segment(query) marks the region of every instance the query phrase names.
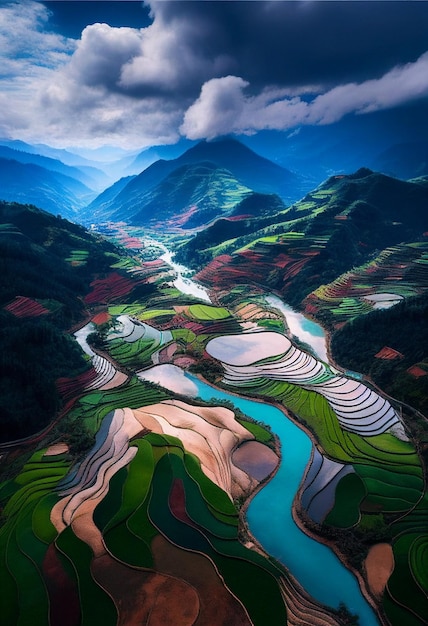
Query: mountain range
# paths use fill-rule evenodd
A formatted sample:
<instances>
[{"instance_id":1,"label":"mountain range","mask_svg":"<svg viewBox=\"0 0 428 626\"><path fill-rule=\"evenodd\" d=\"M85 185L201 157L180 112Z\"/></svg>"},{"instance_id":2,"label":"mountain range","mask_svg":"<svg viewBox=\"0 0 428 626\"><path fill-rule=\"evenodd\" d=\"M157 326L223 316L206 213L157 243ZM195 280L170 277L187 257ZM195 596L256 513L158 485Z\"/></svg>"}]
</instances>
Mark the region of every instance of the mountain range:
<instances>
[{"instance_id":1,"label":"mountain range","mask_svg":"<svg viewBox=\"0 0 428 626\"><path fill-rule=\"evenodd\" d=\"M226 139L213 142L201 142L188 150L178 158L169 160L159 160L124 185L120 184L103 193L89 205L83 215L88 222L94 214L100 222L109 219L135 224L156 223L158 213L160 220L173 214L187 227L199 226L228 212L251 190L263 193L276 193L287 202L297 199L310 187L309 181L263 158L236 140ZM194 218L188 222L185 217L190 210ZM199 213L199 218L194 217L195 210Z\"/></svg>"},{"instance_id":2,"label":"mountain range","mask_svg":"<svg viewBox=\"0 0 428 626\"><path fill-rule=\"evenodd\" d=\"M267 153L276 154L275 162L257 153L257 145L266 153L263 137L245 139L248 146L229 137L209 142L203 141L195 144L184 140L173 146L159 146L136 152L118 152L111 149L74 153L69 150L55 149L43 144L32 145L21 141L0 139L0 157L2 165L0 173L0 198L31 203L85 224L112 219L138 224L144 224L148 213L155 224L154 215L160 211L166 214L173 207L178 215L192 211L193 217L187 228L199 227L205 219L227 216L234 204L227 200L217 213L209 208L213 198L208 167L202 188L190 191L189 181L193 178L190 167L201 163L210 164L223 171L216 174L216 190L223 188L221 195L227 196L233 178L235 187L240 186L262 194L277 194L287 206L298 200L326 178L329 172L346 174L363 166L403 179L425 176L428 170L428 148L425 140L395 143L374 133L369 152L367 146L370 136L364 125L362 138L351 134L335 138L321 127L305 129L285 140L281 146L273 146ZM165 196L167 188L170 208L163 207L161 198ZM202 221L194 216L195 205L205 216ZM182 174L186 182L178 180ZM187 222L183 216L182 227ZM254 143L256 151L250 148Z\"/></svg>"}]
</instances>

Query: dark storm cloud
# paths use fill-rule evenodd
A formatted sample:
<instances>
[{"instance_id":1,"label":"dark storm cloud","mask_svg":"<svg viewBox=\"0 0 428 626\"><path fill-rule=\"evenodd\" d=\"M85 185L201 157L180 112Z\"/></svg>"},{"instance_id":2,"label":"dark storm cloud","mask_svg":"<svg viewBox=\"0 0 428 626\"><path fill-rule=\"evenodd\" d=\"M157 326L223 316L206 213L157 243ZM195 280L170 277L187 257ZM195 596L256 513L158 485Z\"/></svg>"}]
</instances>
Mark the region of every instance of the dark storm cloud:
<instances>
[{"instance_id":1,"label":"dark storm cloud","mask_svg":"<svg viewBox=\"0 0 428 626\"><path fill-rule=\"evenodd\" d=\"M0 52L3 56L0 98L0 133L30 140L42 140L47 135L55 142L99 143L108 141L126 146L176 142L180 132L191 138L214 137L227 132L251 133L266 129L284 130L304 124L332 124L348 114L382 111L428 97L428 2L229 1L147 0L145 7L139 2L44 2L32 0L11 0L0 6Z\"/></svg>"},{"instance_id":2,"label":"dark storm cloud","mask_svg":"<svg viewBox=\"0 0 428 626\"><path fill-rule=\"evenodd\" d=\"M428 47L428 3L422 2L235 2L167 2L154 0L151 4L157 17L162 19L165 28L181 28L184 23L193 23L194 29L188 31L187 47L200 57L209 59L224 54L229 60L228 72L237 74L257 88L263 84L295 86L320 83L327 86L346 81L361 81L381 75L396 65L416 60Z\"/></svg>"}]
</instances>

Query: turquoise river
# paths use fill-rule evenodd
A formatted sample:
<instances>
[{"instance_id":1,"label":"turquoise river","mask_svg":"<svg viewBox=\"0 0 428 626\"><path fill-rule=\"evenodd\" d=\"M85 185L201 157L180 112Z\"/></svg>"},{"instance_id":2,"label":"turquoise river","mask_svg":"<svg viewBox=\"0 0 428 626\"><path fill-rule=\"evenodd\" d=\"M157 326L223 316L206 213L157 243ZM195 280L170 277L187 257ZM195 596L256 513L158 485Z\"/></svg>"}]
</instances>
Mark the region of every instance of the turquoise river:
<instances>
[{"instance_id":1,"label":"turquoise river","mask_svg":"<svg viewBox=\"0 0 428 626\"><path fill-rule=\"evenodd\" d=\"M292 508L293 500L298 489L311 455L312 443L309 436L276 407L236 396L217 389L188 374L185 375L197 386L199 397L207 401L228 400L247 415L270 426L281 442L282 458L280 466L274 477L252 499L247 514L247 518L252 534L267 552L284 564L310 595L323 604L337 608L340 602L344 602L351 611L359 615L361 626L378 626L379 624L374 612L362 594L355 576L345 568L331 549L308 536L297 526L292 517Z\"/></svg>"}]
</instances>

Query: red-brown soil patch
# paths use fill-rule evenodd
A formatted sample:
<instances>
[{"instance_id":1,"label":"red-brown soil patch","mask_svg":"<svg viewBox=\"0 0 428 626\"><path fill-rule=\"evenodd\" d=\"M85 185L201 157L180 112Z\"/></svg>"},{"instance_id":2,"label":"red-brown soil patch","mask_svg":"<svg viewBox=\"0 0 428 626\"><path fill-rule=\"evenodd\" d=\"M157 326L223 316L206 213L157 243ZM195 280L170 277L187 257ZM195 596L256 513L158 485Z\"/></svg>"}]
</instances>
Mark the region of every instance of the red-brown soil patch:
<instances>
[{"instance_id":1,"label":"red-brown soil patch","mask_svg":"<svg viewBox=\"0 0 428 626\"><path fill-rule=\"evenodd\" d=\"M181 578L194 588L199 596L200 610L194 626L212 626L216 625L229 626L250 626L251 623L245 610L237 598L235 598L225 586L210 559L202 554L191 552L170 544L163 536L159 535L152 541L152 549L156 570L172 576Z\"/></svg>"},{"instance_id":2,"label":"red-brown soil patch","mask_svg":"<svg viewBox=\"0 0 428 626\"><path fill-rule=\"evenodd\" d=\"M14 315L19 318L32 317L48 314L50 311L46 308L33 299L22 296L16 296L14 300L3 308Z\"/></svg>"},{"instance_id":3,"label":"red-brown soil patch","mask_svg":"<svg viewBox=\"0 0 428 626\"><path fill-rule=\"evenodd\" d=\"M364 563L367 576L367 580L370 591L377 597L382 596L386 585L391 574L394 568L394 558L391 545L386 543L380 543L371 547Z\"/></svg>"},{"instance_id":4,"label":"red-brown soil patch","mask_svg":"<svg viewBox=\"0 0 428 626\"><path fill-rule=\"evenodd\" d=\"M422 368L417 365L415 365L407 369L408 373L416 378L422 377L428 375L428 372Z\"/></svg>"},{"instance_id":5,"label":"red-brown soil patch","mask_svg":"<svg viewBox=\"0 0 428 626\"><path fill-rule=\"evenodd\" d=\"M186 510L185 503L185 493L183 484L180 479L175 479L172 485L169 496L169 506L172 514L178 519L184 523L190 526L198 528L197 526L189 517Z\"/></svg>"},{"instance_id":6,"label":"red-brown soil patch","mask_svg":"<svg viewBox=\"0 0 428 626\"><path fill-rule=\"evenodd\" d=\"M174 343L168 345L164 348L160 350L158 355L159 357L159 363L162 364L167 363L171 363L172 359L172 358L175 353L179 348L178 344L176 342L172 342Z\"/></svg>"},{"instance_id":7,"label":"red-brown soil patch","mask_svg":"<svg viewBox=\"0 0 428 626\"><path fill-rule=\"evenodd\" d=\"M117 626L165 626L169 624L176 626L193 626L196 622L199 612L199 599L196 590L182 580L148 570L141 570L127 566L115 560L110 555L106 554L92 560L91 571L95 581L112 597L118 612Z\"/></svg>"},{"instance_id":8,"label":"red-brown soil patch","mask_svg":"<svg viewBox=\"0 0 428 626\"><path fill-rule=\"evenodd\" d=\"M185 225L194 214L197 213L198 209L197 205L193 205L188 208L188 210L184 212L180 215L175 216L169 219L167 223L171 226L179 227Z\"/></svg>"},{"instance_id":9,"label":"red-brown soil patch","mask_svg":"<svg viewBox=\"0 0 428 626\"><path fill-rule=\"evenodd\" d=\"M105 323L111 320L111 316L108 312L104 311L99 313L92 318L92 322L96 324L96 325L100 325Z\"/></svg>"},{"instance_id":10,"label":"red-brown soil patch","mask_svg":"<svg viewBox=\"0 0 428 626\"><path fill-rule=\"evenodd\" d=\"M64 401L72 400L81 395L87 386L94 382L97 377L97 373L92 366L90 369L78 376L73 378L68 378L64 377L56 379L56 387L61 396Z\"/></svg>"},{"instance_id":11,"label":"red-brown soil patch","mask_svg":"<svg viewBox=\"0 0 428 626\"><path fill-rule=\"evenodd\" d=\"M196 361L194 358L185 356L177 356L173 361L174 364L184 369L195 363Z\"/></svg>"},{"instance_id":12,"label":"red-brown soil patch","mask_svg":"<svg viewBox=\"0 0 428 626\"><path fill-rule=\"evenodd\" d=\"M78 589L76 584L69 577L62 565L55 545L51 544L48 548L42 566L45 584L48 592L49 600L49 622L50 626L77 626L81 623L80 604Z\"/></svg>"},{"instance_id":13,"label":"red-brown soil patch","mask_svg":"<svg viewBox=\"0 0 428 626\"><path fill-rule=\"evenodd\" d=\"M396 350L387 346L384 346L376 355L375 353L375 358L378 358L386 360L391 360L399 358L403 358L402 354Z\"/></svg>"},{"instance_id":14,"label":"red-brown soil patch","mask_svg":"<svg viewBox=\"0 0 428 626\"><path fill-rule=\"evenodd\" d=\"M148 261L144 261L143 264L144 267L157 268L164 267L166 262L161 259L156 259L154 260Z\"/></svg>"},{"instance_id":15,"label":"red-brown soil patch","mask_svg":"<svg viewBox=\"0 0 428 626\"><path fill-rule=\"evenodd\" d=\"M250 214L240 214L242 215L230 216L223 219L225 219L232 222L235 221L239 221L247 219L254 217L254 215Z\"/></svg>"},{"instance_id":16,"label":"red-brown soil patch","mask_svg":"<svg viewBox=\"0 0 428 626\"><path fill-rule=\"evenodd\" d=\"M144 247L140 240L138 238L130 237L126 237L121 240L122 245L126 248L129 249L141 249Z\"/></svg>"},{"instance_id":17,"label":"red-brown soil patch","mask_svg":"<svg viewBox=\"0 0 428 626\"><path fill-rule=\"evenodd\" d=\"M92 291L84 297L85 304L109 303L110 301L129 294L138 283L116 272L110 274L106 277L101 279L96 279L91 283Z\"/></svg>"}]
</instances>

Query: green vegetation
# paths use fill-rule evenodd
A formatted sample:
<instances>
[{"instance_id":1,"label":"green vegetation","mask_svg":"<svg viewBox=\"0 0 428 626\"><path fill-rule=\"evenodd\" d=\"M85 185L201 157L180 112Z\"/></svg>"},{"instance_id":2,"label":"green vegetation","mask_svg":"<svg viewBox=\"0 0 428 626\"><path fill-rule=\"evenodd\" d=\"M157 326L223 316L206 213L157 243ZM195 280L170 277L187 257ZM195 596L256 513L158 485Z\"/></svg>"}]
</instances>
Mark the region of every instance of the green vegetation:
<instances>
[{"instance_id":1,"label":"green vegetation","mask_svg":"<svg viewBox=\"0 0 428 626\"><path fill-rule=\"evenodd\" d=\"M415 377L407 370L415 365L428 370L428 327L426 323L428 316L428 293L401 301L390 309L378 310L352 320L333 335L331 347L335 360L343 366L352 370L366 373L382 388L394 397L420 409L424 413L428 412L428 376ZM376 356L385 346L399 352L398 358L390 359L377 358ZM417 436L425 440L428 435L428 431ZM421 421L419 427L424 428ZM409 427L414 427L410 422Z\"/></svg>"},{"instance_id":2,"label":"green vegetation","mask_svg":"<svg viewBox=\"0 0 428 626\"><path fill-rule=\"evenodd\" d=\"M426 277L427 249L422 237L428 188L363 171L348 177L333 178L287 210L278 196L251 193L227 171L204 164L185 168L159 187L126 210L147 211L176 228L200 225L224 215L190 239L183 235L176 239L179 260L201 267L219 253L225 256L202 270L200 277L213 287L217 306L202 304L167 285L170 275L161 263L146 264L143 272L134 272L138 259L69 223L29 207L0 202L0 319L1 427L6 439L32 434L67 410L49 434L49 441L67 442L70 453L46 458L43 449L35 453L5 452L6 472L13 478L1 484L0 568L5 599L2 617L9 623L63 623L63 607L70 605L70 623L123 622L122 606L97 577L92 551L70 525L59 535L49 516L61 496L60 481L98 444L115 409L146 407L176 395L134 376L116 389L87 391L89 360L64 331L97 314L131 315L170 332L178 347L161 356L180 365L193 360L192 370L219 384L222 376L221 364L205 354L205 346L212 337L241 332L243 318L268 329L284 331L284 321L264 311L262 288L249 289L249 283L277 290L289 301L324 323L333 333L333 354L341 365L367 373L388 393L424 410L428 378ZM105 493L93 515L112 562L120 561L120 570L147 580L160 575L158 545L167 545L189 563L194 556L202 557L246 609L253 625L283 626L288 617L280 586L286 573L270 559L244 547L237 508L229 496L202 471L200 459L186 451L179 439L142 428L129 445L136 449L133 459L102 484ZM350 564L360 569L370 546L383 541L392 544L395 566L381 605L392 625L421 625L425 612L428 502L423 458L428 440L426 421L416 411L404 410L412 441L402 441L388 433L367 437L344 429L328 400L313 390L261 377L240 383L241 394L280 402L313 433L319 448L330 459L352 465L353 472L342 477L331 494L333 505L321 524L307 521L312 530L336 542ZM145 336L131 343L119 338L96 344L129 372L149 365L161 342ZM274 447L276 443L273 433L235 410L236 419L261 443ZM366 296L373 293L402 295L404 301L387 310L375 310ZM145 229L118 232L115 239L136 249ZM358 618L342 605L336 613L341 624L358 624ZM118 458L129 448L126 436L119 442L106 439L103 455L112 443ZM66 377L71 390L62 403L55 382ZM187 583L186 568L170 575ZM159 249L146 250L146 260L159 257ZM108 327L98 325L102 337ZM83 374L81 386L74 380Z\"/></svg>"},{"instance_id":3,"label":"green vegetation","mask_svg":"<svg viewBox=\"0 0 428 626\"><path fill-rule=\"evenodd\" d=\"M188 309L187 314L195 319L203 321L228 319L227 318L231 317L230 313L226 308L217 307L206 305L199 304L197 305L191 305Z\"/></svg>"},{"instance_id":4,"label":"green vegetation","mask_svg":"<svg viewBox=\"0 0 428 626\"><path fill-rule=\"evenodd\" d=\"M187 228L192 228L208 222L219 216L219 212L229 213L250 191L228 171L208 163L184 165L173 171L153 189L137 197L133 196L131 224L139 225L161 220L169 220L170 224L183 225ZM131 211L126 203L120 210Z\"/></svg>"}]
</instances>

